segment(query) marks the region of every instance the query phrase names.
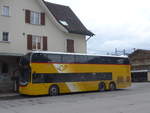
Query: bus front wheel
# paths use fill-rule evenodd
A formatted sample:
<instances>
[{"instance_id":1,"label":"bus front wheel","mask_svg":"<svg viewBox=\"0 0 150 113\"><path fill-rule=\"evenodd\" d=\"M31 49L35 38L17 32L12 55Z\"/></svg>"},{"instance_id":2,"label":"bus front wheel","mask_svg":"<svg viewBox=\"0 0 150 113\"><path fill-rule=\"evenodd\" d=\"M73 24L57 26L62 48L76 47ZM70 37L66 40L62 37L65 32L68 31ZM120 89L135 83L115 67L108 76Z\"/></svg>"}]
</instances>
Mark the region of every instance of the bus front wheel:
<instances>
[{"instance_id":1,"label":"bus front wheel","mask_svg":"<svg viewBox=\"0 0 150 113\"><path fill-rule=\"evenodd\" d=\"M59 89L57 85L54 85L50 87L49 92L50 97L51 96L55 96L59 95Z\"/></svg>"},{"instance_id":2,"label":"bus front wheel","mask_svg":"<svg viewBox=\"0 0 150 113\"><path fill-rule=\"evenodd\" d=\"M99 91L102 92L106 90L106 86L104 82L101 82L99 85Z\"/></svg>"},{"instance_id":3,"label":"bus front wheel","mask_svg":"<svg viewBox=\"0 0 150 113\"><path fill-rule=\"evenodd\" d=\"M113 82L112 81L109 85L109 90L112 91L116 90L116 84Z\"/></svg>"}]
</instances>

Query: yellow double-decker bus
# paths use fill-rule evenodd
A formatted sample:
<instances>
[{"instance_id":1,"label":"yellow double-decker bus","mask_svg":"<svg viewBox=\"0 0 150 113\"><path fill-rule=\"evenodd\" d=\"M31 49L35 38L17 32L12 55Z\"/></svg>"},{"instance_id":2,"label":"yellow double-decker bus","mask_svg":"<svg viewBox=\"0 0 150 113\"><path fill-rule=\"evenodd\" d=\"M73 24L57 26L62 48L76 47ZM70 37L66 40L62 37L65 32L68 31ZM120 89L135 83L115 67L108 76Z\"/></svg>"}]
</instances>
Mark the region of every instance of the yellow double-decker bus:
<instances>
[{"instance_id":1,"label":"yellow double-decker bus","mask_svg":"<svg viewBox=\"0 0 150 113\"><path fill-rule=\"evenodd\" d=\"M49 94L49 95L53 96L64 93L79 92L93 91L97 91L114 90L120 88L126 88L130 86L131 85L131 81L130 68L129 61L127 57L109 56L88 55L84 54L66 53L43 52L31 52L22 57L20 61L20 68L21 72L20 81L20 85L19 90L20 94L31 95L45 95Z\"/></svg>"}]
</instances>

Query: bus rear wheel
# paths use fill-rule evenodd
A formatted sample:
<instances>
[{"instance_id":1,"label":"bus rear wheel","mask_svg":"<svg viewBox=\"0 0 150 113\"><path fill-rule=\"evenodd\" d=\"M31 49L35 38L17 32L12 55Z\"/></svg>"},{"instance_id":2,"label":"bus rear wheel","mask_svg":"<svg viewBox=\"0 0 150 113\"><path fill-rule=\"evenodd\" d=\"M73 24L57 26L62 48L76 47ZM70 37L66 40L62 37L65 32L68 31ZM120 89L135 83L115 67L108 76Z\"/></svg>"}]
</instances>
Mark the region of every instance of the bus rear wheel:
<instances>
[{"instance_id":1,"label":"bus rear wheel","mask_svg":"<svg viewBox=\"0 0 150 113\"><path fill-rule=\"evenodd\" d=\"M116 90L116 84L113 82L112 81L109 85L109 90L112 91Z\"/></svg>"},{"instance_id":2,"label":"bus rear wheel","mask_svg":"<svg viewBox=\"0 0 150 113\"><path fill-rule=\"evenodd\" d=\"M54 85L50 87L49 92L50 97L51 96L55 96L59 95L59 89L57 85Z\"/></svg>"},{"instance_id":3,"label":"bus rear wheel","mask_svg":"<svg viewBox=\"0 0 150 113\"><path fill-rule=\"evenodd\" d=\"M104 92L106 90L106 86L104 82L101 82L99 85L99 90L100 92Z\"/></svg>"}]
</instances>

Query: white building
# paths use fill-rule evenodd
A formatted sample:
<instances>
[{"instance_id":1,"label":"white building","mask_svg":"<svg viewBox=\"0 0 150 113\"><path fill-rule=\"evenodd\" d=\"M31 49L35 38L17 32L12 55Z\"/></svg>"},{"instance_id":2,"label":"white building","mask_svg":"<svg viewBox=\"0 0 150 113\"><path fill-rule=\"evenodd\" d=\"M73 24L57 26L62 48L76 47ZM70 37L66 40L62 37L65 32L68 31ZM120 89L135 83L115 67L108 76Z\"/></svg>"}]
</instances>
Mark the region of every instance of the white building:
<instances>
[{"instance_id":1,"label":"white building","mask_svg":"<svg viewBox=\"0 0 150 113\"><path fill-rule=\"evenodd\" d=\"M24 54L30 51L37 50L51 51L58 52L69 52L86 53L86 36L93 36L94 34L88 30L86 28L81 22L78 18L68 6L65 6L51 3L43 1L44 0L0 0L0 91L6 87L12 89L12 85L10 81L10 76L15 67L16 67L19 57Z\"/></svg>"}]
</instances>

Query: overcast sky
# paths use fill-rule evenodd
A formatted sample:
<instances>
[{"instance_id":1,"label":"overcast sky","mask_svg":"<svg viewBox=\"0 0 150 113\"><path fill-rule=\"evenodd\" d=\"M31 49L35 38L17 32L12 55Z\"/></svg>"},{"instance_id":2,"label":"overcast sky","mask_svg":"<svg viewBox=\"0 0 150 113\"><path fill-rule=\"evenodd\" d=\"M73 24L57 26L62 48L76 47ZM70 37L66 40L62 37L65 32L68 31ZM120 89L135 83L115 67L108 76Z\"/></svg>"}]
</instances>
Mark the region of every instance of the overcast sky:
<instances>
[{"instance_id":1,"label":"overcast sky","mask_svg":"<svg viewBox=\"0 0 150 113\"><path fill-rule=\"evenodd\" d=\"M86 27L94 33L96 34L95 36L91 38L88 42L88 52L91 53L98 53L105 54L108 52L114 52L115 48L118 48L118 50L126 49L126 50L130 51L134 48L146 49L150 49L150 1L148 0L48 0L49 2L61 4L66 5L71 7L71 8L79 18Z\"/></svg>"}]
</instances>

